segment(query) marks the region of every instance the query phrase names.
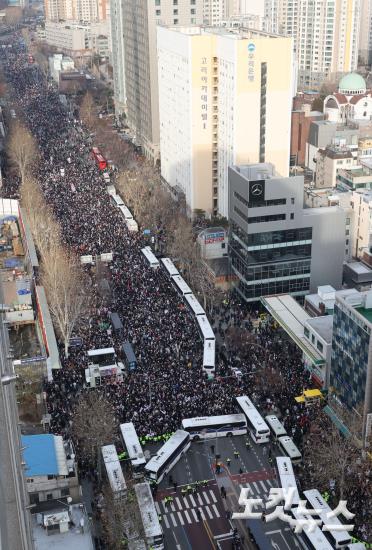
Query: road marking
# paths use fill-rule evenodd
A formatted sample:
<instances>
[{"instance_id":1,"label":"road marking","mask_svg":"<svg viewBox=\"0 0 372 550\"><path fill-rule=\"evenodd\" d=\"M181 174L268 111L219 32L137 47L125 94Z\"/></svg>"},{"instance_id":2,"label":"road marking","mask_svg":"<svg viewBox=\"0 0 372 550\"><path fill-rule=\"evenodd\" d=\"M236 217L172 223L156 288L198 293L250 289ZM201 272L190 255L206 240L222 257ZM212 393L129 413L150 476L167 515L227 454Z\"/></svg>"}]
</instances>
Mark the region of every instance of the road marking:
<instances>
[{"instance_id":1,"label":"road marking","mask_svg":"<svg viewBox=\"0 0 372 550\"><path fill-rule=\"evenodd\" d=\"M179 510L182 510L182 506L180 501L178 497L175 497L175 500L177 503Z\"/></svg>"},{"instance_id":2,"label":"road marking","mask_svg":"<svg viewBox=\"0 0 372 550\"><path fill-rule=\"evenodd\" d=\"M215 504L213 504L212 507L216 515L216 517L220 517L220 514Z\"/></svg>"},{"instance_id":3,"label":"road marking","mask_svg":"<svg viewBox=\"0 0 372 550\"><path fill-rule=\"evenodd\" d=\"M159 502L155 502L155 506L158 514L162 513L161 512L160 507L158 503Z\"/></svg>"},{"instance_id":4,"label":"road marking","mask_svg":"<svg viewBox=\"0 0 372 550\"><path fill-rule=\"evenodd\" d=\"M211 490L209 490L209 492L214 503L217 503L217 500L215 495L213 491Z\"/></svg>"},{"instance_id":5,"label":"road marking","mask_svg":"<svg viewBox=\"0 0 372 550\"><path fill-rule=\"evenodd\" d=\"M192 513L195 519L195 521L198 521L198 518L196 513L194 509L191 509L191 513Z\"/></svg>"},{"instance_id":6,"label":"road marking","mask_svg":"<svg viewBox=\"0 0 372 550\"><path fill-rule=\"evenodd\" d=\"M192 495L189 495L190 500L193 506L196 507L197 505Z\"/></svg>"},{"instance_id":7,"label":"road marking","mask_svg":"<svg viewBox=\"0 0 372 550\"><path fill-rule=\"evenodd\" d=\"M174 517L173 513L170 513L169 516L171 517L174 527L177 527L177 523Z\"/></svg>"},{"instance_id":8,"label":"road marking","mask_svg":"<svg viewBox=\"0 0 372 550\"><path fill-rule=\"evenodd\" d=\"M202 493L203 496L206 501L206 502L209 506L210 502L210 501L206 493Z\"/></svg>"},{"instance_id":9,"label":"road marking","mask_svg":"<svg viewBox=\"0 0 372 550\"><path fill-rule=\"evenodd\" d=\"M187 497L185 496L183 497L183 501L185 505L185 506L187 509L190 508L189 504L187 500Z\"/></svg>"},{"instance_id":10,"label":"road marking","mask_svg":"<svg viewBox=\"0 0 372 550\"><path fill-rule=\"evenodd\" d=\"M201 516L204 522L205 520L206 522L206 518L203 510L201 507L200 512Z\"/></svg>"},{"instance_id":11,"label":"road marking","mask_svg":"<svg viewBox=\"0 0 372 550\"><path fill-rule=\"evenodd\" d=\"M252 483L257 493L260 493L260 491L258 487L256 482L254 482Z\"/></svg>"},{"instance_id":12,"label":"road marking","mask_svg":"<svg viewBox=\"0 0 372 550\"><path fill-rule=\"evenodd\" d=\"M274 486L271 480L269 479L267 479L266 481L272 488Z\"/></svg>"},{"instance_id":13,"label":"road marking","mask_svg":"<svg viewBox=\"0 0 372 550\"><path fill-rule=\"evenodd\" d=\"M206 507L205 508L205 509L207 513L208 514L210 519L213 519L213 515L210 510L208 506Z\"/></svg>"},{"instance_id":14,"label":"road marking","mask_svg":"<svg viewBox=\"0 0 372 550\"><path fill-rule=\"evenodd\" d=\"M165 514L163 517L162 515L165 524L167 528L170 528L170 526L167 518Z\"/></svg>"},{"instance_id":15,"label":"road marking","mask_svg":"<svg viewBox=\"0 0 372 550\"><path fill-rule=\"evenodd\" d=\"M259 481L259 482L263 488L265 492L266 490L267 492L267 488L264 482L263 481Z\"/></svg>"},{"instance_id":16,"label":"road marking","mask_svg":"<svg viewBox=\"0 0 372 550\"><path fill-rule=\"evenodd\" d=\"M175 513L176 509L174 505L172 501L171 503L171 509L173 513L174 511Z\"/></svg>"},{"instance_id":17,"label":"road marking","mask_svg":"<svg viewBox=\"0 0 372 550\"><path fill-rule=\"evenodd\" d=\"M182 516L181 512L177 512L178 517L181 524L181 525L185 525L185 523Z\"/></svg>"},{"instance_id":18,"label":"road marking","mask_svg":"<svg viewBox=\"0 0 372 550\"><path fill-rule=\"evenodd\" d=\"M187 521L190 525L192 522L192 521L187 511L188 510L184 510L184 513Z\"/></svg>"}]
</instances>

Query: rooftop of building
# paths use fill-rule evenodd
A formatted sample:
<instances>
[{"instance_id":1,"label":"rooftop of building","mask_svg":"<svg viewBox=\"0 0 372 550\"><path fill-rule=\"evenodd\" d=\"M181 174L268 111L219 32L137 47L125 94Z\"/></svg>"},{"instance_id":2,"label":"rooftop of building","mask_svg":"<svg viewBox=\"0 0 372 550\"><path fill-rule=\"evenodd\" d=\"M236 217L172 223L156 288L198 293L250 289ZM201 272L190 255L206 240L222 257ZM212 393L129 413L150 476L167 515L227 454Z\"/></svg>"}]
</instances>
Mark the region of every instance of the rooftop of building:
<instances>
[{"instance_id":1,"label":"rooftop of building","mask_svg":"<svg viewBox=\"0 0 372 550\"><path fill-rule=\"evenodd\" d=\"M336 159L353 158L353 156L349 148L336 146L337 145L329 145L325 149L321 149L320 148L319 153L325 157L331 158L332 159Z\"/></svg>"},{"instance_id":2,"label":"rooftop of building","mask_svg":"<svg viewBox=\"0 0 372 550\"><path fill-rule=\"evenodd\" d=\"M246 179L250 181L259 180L266 179L264 180L270 179L275 177L279 177L275 170L274 165L270 163L255 163L257 164L238 165L234 165L232 168L236 170L239 173L243 175Z\"/></svg>"},{"instance_id":3,"label":"rooftop of building","mask_svg":"<svg viewBox=\"0 0 372 550\"><path fill-rule=\"evenodd\" d=\"M93 550L93 545L89 521L85 513L84 507L78 504L69 506L69 512L65 506L64 510L60 508L52 509L44 514L36 514L32 516L33 523L32 527L36 550L66 550L67 547L70 550ZM57 524L66 520L67 512L70 520L68 531L63 533L54 531L49 535L44 524L51 523Z\"/></svg>"},{"instance_id":4,"label":"rooftop of building","mask_svg":"<svg viewBox=\"0 0 372 550\"><path fill-rule=\"evenodd\" d=\"M353 72L345 75L342 77L339 83L338 89L340 93L344 93L348 95L353 95L358 94L365 93L366 89L366 82L362 76L357 73Z\"/></svg>"},{"instance_id":5,"label":"rooftop of building","mask_svg":"<svg viewBox=\"0 0 372 550\"><path fill-rule=\"evenodd\" d=\"M336 301L338 299L344 303L348 308L352 309L356 312L366 321L372 326L372 290L360 292L354 289L350 295L346 296L342 296L337 291L336 296Z\"/></svg>"},{"instance_id":6,"label":"rooftop of building","mask_svg":"<svg viewBox=\"0 0 372 550\"><path fill-rule=\"evenodd\" d=\"M351 178L365 176L372 176L372 166L370 169L369 167L365 165L366 166L361 166L348 168L344 168L340 169L340 173L344 175L346 175Z\"/></svg>"},{"instance_id":7,"label":"rooftop of building","mask_svg":"<svg viewBox=\"0 0 372 550\"><path fill-rule=\"evenodd\" d=\"M73 455L66 456L65 445L62 436L58 436L51 434L40 434L36 435L21 435L22 446L24 447L23 455L26 466L25 471L26 477L31 477L52 475L57 476L67 476L71 470L72 464L74 457Z\"/></svg>"},{"instance_id":8,"label":"rooftop of building","mask_svg":"<svg viewBox=\"0 0 372 550\"><path fill-rule=\"evenodd\" d=\"M370 267L361 262L353 261L354 262L349 262L347 265L351 270L358 274L370 274L372 271ZM372 193L371 196L372 198Z\"/></svg>"},{"instance_id":9,"label":"rooftop of building","mask_svg":"<svg viewBox=\"0 0 372 550\"><path fill-rule=\"evenodd\" d=\"M324 305L325 310L329 312L333 311L335 302L336 291L331 285L325 285L318 288L318 292L315 294L310 294L305 297L305 303L307 302L317 310L319 310L321 304L325 304ZM354 293L354 289L342 289L344 290L338 291L338 295L346 297L347 296Z\"/></svg>"},{"instance_id":10,"label":"rooftop of building","mask_svg":"<svg viewBox=\"0 0 372 550\"><path fill-rule=\"evenodd\" d=\"M317 334L328 344L332 343L333 321L333 315L322 315L324 316L315 317L307 320L306 324L310 326L316 334Z\"/></svg>"},{"instance_id":11,"label":"rooftop of building","mask_svg":"<svg viewBox=\"0 0 372 550\"><path fill-rule=\"evenodd\" d=\"M243 26L230 28L215 26L204 25L182 26L173 26L159 25L166 28L191 36L198 36L210 34L213 34L237 40L254 39L287 38L282 35L271 33L257 29L249 28Z\"/></svg>"}]
</instances>

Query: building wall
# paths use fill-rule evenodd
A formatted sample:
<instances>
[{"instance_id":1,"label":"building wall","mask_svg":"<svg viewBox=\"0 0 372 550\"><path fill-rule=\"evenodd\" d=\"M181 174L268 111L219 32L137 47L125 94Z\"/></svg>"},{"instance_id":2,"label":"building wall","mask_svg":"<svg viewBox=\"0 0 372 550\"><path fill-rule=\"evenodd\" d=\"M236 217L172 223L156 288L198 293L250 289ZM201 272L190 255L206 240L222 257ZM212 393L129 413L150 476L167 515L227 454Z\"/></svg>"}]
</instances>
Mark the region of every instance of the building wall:
<instances>
[{"instance_id":1,"label":"building wall","mask_svg":"<svg viewBox=\"0 0 372 550\"><path fill-rule=\"evenodd\" d=\"M123 1L121 0L111 0L110 8L111 26L111 40L112 62L113 72L114 92L115 110L117 115L124 113L126 101L125 76L125 63L124 40Z\"/></svg>"},{"instance_id":2,"label":"building wall","mask_svg":"<svg viewBox=\"0 0 372 550\"><path fill-rule=\"evenodd\" d=\"M314 120L314 117L309 116L303 111L292 111L291 124L291 148L290 153L292 157L296 156L296 163L300 166L305 166L306 152L306 144L308 140L311 122Z\"/></svg>"},{"instance_id":3,"label":"building wall","mask_svg":"<svg viewBox=\"0 0 372 550\"><path fill-rule=\"evenodd\" d=\"M371 63L372 43L372 0L361 0L360 17L360 21L359 54L362 63L367 64Z\"/></svg>"}]
</instances>

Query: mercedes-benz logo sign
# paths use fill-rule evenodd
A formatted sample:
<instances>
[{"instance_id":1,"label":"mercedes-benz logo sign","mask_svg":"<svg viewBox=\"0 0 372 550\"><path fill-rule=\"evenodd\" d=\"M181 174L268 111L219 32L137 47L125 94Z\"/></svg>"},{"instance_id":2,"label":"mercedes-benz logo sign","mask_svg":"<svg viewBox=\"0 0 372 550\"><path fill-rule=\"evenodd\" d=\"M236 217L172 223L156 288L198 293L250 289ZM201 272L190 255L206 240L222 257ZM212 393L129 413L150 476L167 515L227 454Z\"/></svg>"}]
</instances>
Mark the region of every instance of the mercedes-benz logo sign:
<instances>
[{"instance_id":1,"label":"mercedes-benz logo sign","mask_svg":"<svg viewBox=\"0 0 372 550\"><path fill-rule=\"evenodd\" d=\"M254 184L251 189L251 194L257 197L261 195L262 195L263 191L262 185L260 184Z\"/></svg>"}]
</instances>

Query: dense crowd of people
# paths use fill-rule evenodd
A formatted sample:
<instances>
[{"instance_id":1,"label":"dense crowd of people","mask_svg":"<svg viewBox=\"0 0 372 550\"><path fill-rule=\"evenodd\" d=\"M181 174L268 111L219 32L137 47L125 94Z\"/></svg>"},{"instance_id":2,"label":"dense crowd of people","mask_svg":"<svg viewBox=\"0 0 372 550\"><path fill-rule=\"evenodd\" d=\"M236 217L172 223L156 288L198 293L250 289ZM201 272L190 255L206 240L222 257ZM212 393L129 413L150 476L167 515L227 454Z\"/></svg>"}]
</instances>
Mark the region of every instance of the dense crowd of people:
<instances>
[{"instance_id":1,"label":"dense crowd of people","mask_svg":"<svg viewBox=\"0 0 372 550\"><path fill-rule=\"evenodd\" d=\"M309 373L304 372L300 351L287 340L280 339L276 330L269 322L253 323L258 313L235 300L226 301L215 309L212 323L218 336L215 380L208 380L202 369L203 346L196 323L164 272L150 268L140 250L146 243L141 232L129 233L120 212L112 202L105 183L90 154L91 144L88 134L74 113L69 113L61 103L58 94L45 80L35 66L28 65L26 53L14 47L2 52L4 72L14 91L27 123L38 144L41 160L38 164L36 176L47 203L51 206L60 225L63 243L79 256L112 252L114 256L106 271L110 289L110 302L101 294L94 269L85 268L91 283L90 287L92 308L89 316L79 323L75 335L83 339L83 346L64 357L62 345L60 350L63 369L53 372L53 382L46 384L48 407L51 414L51 428L55 434L69 435L73 418L73 408L77 397L88 391L85 376L87 365L86 350L113 346L118 353L124 340L131 341L137 360L137 368L126 374L121 384L113 382L92 390L103 394L114 406L119 422L133 421L140 436L153 436L171 432L179 427L183 418L205 415L226 414L236 411L234 397L249 394L263 410L278 410L288 431L300 446L310 424L311 412L295 404L294 397L310 384ZM224 344L226 331L232 327L243 328L252 333L252 345L242 350ZM111 312L117 312L123 324L123 333L120 337L107 328ZM267 372L276 372L281 382L273 387L262 373L263 362ZM232 375L230 367L236 366L245 374L241 379ZM15 178L11 184L14 197L17 193Z\"/></svg>"}]
</instances>

